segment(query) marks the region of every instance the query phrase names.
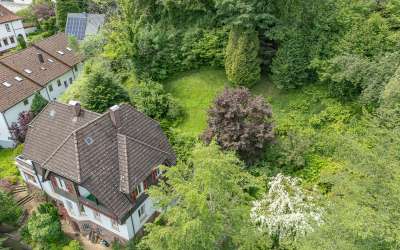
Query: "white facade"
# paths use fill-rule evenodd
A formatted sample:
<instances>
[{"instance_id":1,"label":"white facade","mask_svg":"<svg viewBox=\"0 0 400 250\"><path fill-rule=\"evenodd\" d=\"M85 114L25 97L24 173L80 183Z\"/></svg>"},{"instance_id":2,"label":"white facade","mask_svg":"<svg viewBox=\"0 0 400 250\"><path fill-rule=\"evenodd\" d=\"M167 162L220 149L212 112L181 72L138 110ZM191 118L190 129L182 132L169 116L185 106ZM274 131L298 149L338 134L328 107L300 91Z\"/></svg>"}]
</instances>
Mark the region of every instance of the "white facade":
<instances>
[{"instance_id":1,"label":"white facade","mask_svg":"<svg viewBox=\"0 0 400 250\"><path fill-rule=\"evenodd\" d=\"M14 3L24 5L28 5L32 4L32 0L14 0Z\"/></svg>"},{"instance_id":2,"label":"white facade","mask_svg":"<svg viewBox=\"0 0 400 250\"><path fill-rule=\"evenodd\" d=\"M13 48L17 46L18 44L18 36L22 36L25 40L26 42L26 34L21 20L15 20L17 21L8 22L0 24L0 52L8 50Z\"/></svg>"},{"instance_id":3,"label":"white facade","mask_svg":"<svg viewBox=\"0 0 400 250\"><path fill-rule=\"evenodd\" d=\"M155 211L151 199L147 198L141 205L123 224L119 224L115 221L103 214L94 210L87 206L83 205L83 212L78 206L76 202L58 194L59 193L54 192L51 181L39 182L43 178L39 175L36 175L33 170L22 165L17 162L18 168L24 181L44 191L51 197L63 203L63 204L67 211L69 216L75 220L84 222L89 221L114 234L126 240L132 239L136 233L140 230L149 218ZM85 193L84 188L79 187L80 192ZM139 210L144 212L139 217ZM25 163L30 164L30 161L25 161ZM56 183L60 183L59 178Z\"/></svg>"},{"instance_id":4,"label":"white facade","mask_svg":"<svg viewBox=\"0 0 400 250\"><path fill-rule=\"evenodd\" d=\"M11 133L9 129L13 122L17 122L19 114L24 111L29 111L34 97L34 93L31 96L15 105L2 113L0 111L0 147L6 148L13 147L15 144L11 137ZM82 70L82 63L77 64L77 71L74 70L74 67L69 71L63 75L49 82L45 87L40 90L40 94L47 100L57 100L58 97L66 91L66 90L73 82Z\"/></svg>"}]
</instances>

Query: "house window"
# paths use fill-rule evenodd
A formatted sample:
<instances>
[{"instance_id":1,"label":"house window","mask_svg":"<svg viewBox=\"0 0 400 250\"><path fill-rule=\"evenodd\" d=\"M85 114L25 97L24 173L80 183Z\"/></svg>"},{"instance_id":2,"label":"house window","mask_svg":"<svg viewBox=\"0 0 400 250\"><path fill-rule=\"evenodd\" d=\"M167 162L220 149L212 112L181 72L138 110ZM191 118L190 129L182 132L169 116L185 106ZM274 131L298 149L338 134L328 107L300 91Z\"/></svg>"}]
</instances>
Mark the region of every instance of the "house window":
<instances>
[{"instance_id":1,"label":"house window","mask_svg":"<svg viewBox=\"0 0 400 250\"><path fill-rule=\"evenodd\" d=\"M56 177L57 186L63 190L68 192L68 189L64 180L60 178Z\"/></svg>"},{"instance_id":2,"label":"house window","mask_svg":"<svg viewBox=\"0 0 400 250\"><path fill-rule=\"evenodd\" d=\"M25 106L29 104L29 100L27 99L26 98L23 102L23 103Z\"/></svg>"},{"instance_id":3,"label":"house window","mask_svg":"<svg viewBox=\"0 0 400 250\"><path fill-rule=\"evenodd\" d=\"M145 208L145 204L142 205L144 206L141 206L138 210L139 220L142 221L144 221L142 220L146 217Z\"/></svg>"},{"instance_id":4,"label":"house window","mask_svg":"<svg viewBox=\"0 0 400 250\"><path fill-rule=\"evenodd\" d=\"M140 183L136 188L136 195L137 197L141 195L142 194L144 190L143 185L143 183Z\"/></svg>"},{"instance_id":5,"label":"house window","mask_svg":"<svg viewBox=\"0 0 400 250\"><path fill-rule=\"evenodd\" d=\"M78 71L77 65L74 65L74 70L75 72Z\"/></svg>"},{"instance_id":6,"label":"house window","mask_svg":"<svg viewBox=\"0 0 400 250\"><path fill-rule=\"evenodd\" d=\"M85 223L82 225L82 229L85 231L90 231L91 229L91 228L90 224Z\"/></svg>"},{"instance_id":7,"label":"house window","mask_svg":"<svg viewBox=\"0 0 400 250\"><path fill-rule=\"evenodd\" d=\"M59 80L57 80L57 86L60 87L61 85L61 81Z\"/></svg>"},{"instance_id":8,"label":"house window","mask_svg":"<svg viewBox=\"0 0 400 250\"><path fill-rule=\"evenodd\" d=\"M15 42L14 36L10 36L9 38L11 43L14 44Z\"/></svg>"},{"instance_id":9,"label":"house window","mask_svg":"<svg viewBox=\"0 0 400 250\"><path fill-rule=\"evenodd\" d=\"M7 22L5 25L7 32L11 32L10 26Z\"/></svg>"},{"instance_id":10,"label":"house window","mask_svg":"<svg viewBox=\"0 0 400 250\"><path fill-rule=\"evenodd\" d=\"M24 171L24 175L27 181L28 180L29 182L36 183L37 183L36 178L32 175L25 172Z\"/></svg>"},{"instance_id":11,"label":"house window","mask_svg":"<svg viewBox=\"0 0 400 250\"><path fill-rule=\"evenodd\" d=\"M7 46L8 44L8 40L9 39L5 38L3 40L4 45Z\"/></svg>"},{"instance_id":12,"label":"house window","mask_svg":"<svg viewBox=\"0 0 400 250\"><path fill-rule=\"evenodd\" d=\"M162 173L162 171L159 166L156 170L156 176L159 177Z\"/></svg>"},{"instance_id":13,"label":"house window","mask_svg":"<svg viewBox=\"0 0 400 250\"><path fill-rule=\"evenodd\" d=\"M73 205L72 202L68 201L70 200L65 200L67 208L70 214L74 215Z\"/></svg>"},{"instance_id":14,"label":"house window","mask_svg":"<svg viewBox=\"0 0 400 250\"><path fill-rule=\"evenodd\" d=\"M50 84L48 88L51 93L53 90L53 88L51 84Z\"/></svg>"},{"instance_id":15,"label":"house window","mask_svg":"<svg viewBox=\"0 0 400 250\"><path fill-rule=\"evenodd\" d=\"M97 221L101 221L100 213L96 211L92 211L94 212L94 217Z\"/></svg>"},{"instance_id":16,"label":"house window","mask_svg":"<svg viewBox=\"0 0 400 250\"><path fill-rule=\"evenodd\" d=\"M67 81L64 81L64 87L67 88L68 86Z\"/></svg>"},{"instance_id":17,"label":"house window","mask_svg":"<svg viewBox=\"0 0 400 250\"><path fill-rule=\"evenodd\" d=\"M114 230L119 231L119 225L117 221L113 219L111 219L112 227Z\"/></svg>"},{"instance_id":18,"label":"house window","mask_svg":"<svg viewBox=\"0 0 400 250\"><path fill-rule=\"evenodd\" d=\"M69 79L69 84L73 84L72 83L73 80L71 76Z\"/></svg>"}]
</instances>

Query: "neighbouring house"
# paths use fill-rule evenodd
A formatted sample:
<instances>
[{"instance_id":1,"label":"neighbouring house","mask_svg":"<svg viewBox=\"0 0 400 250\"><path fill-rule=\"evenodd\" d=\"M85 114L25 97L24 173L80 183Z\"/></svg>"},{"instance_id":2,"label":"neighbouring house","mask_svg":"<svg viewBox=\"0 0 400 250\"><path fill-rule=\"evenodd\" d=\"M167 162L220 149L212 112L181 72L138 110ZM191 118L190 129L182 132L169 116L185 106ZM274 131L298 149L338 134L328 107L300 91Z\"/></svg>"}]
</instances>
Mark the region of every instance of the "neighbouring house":
<instances>
[{"instance_id":1,"label":"neighbouring house","mask_svg":"<svg viewBox=\"0 0 400 250\"><path fill-rule=\"evenodd\" d=\"M14 143L10 128L13 122L17 122L19 113L30 110L31 104L35 93L38 92L47 100L56 100L73 82L79 74L82 68L82 58L69 47L67 37L64 33L60 33L34 44L30 47L0 59L0 147L13 147Z\"/></svg>"},{"instance_id":2,"label":"neighbouring house","mask_svg":"<svg viewBox=\"0 0 400 250\"><path fill-rule=\"evenodd\" d=\"M97 34L100 29L103 25L105 20L105 14L76 13L68 13L66 25L65 30L66 34L76 37L77 40L80 41L84 40L88 36Z\"/></svg>"},{"instance_id":3,"label":"neighbouring house","mask_svg":"<svg viewBox=\"0 0 400 250\"><path fill-rule=\"evenodd\" d=\"M24 26L23 28L22 18L16 15L11 11L2 5L0 3L0 53L16 47L18 44L18 37L22 37L26 41L26 36Z\"/></svg>"},{"instance_id":4,"label":"neighbouring house","mask_svg":"<svg viewBox=\"0 0 400 250\"><path fill-rule=\"evenodd\" d=\"M158 214L151 200L145 192L149 186L157 183L161 173L159 166L164 165L170 166L176 164L176 157L165 135L157 122L127 104L113 106L107 112L100 114L83 109L78 102L71 101L68 105L52 101L44 109L31 123L28 130L23 153L16 158L16 164L22 176L30 189L39 189L44 191L50 198L54 200L62 216L72 224L74 229L94 240L105 240L109 242L116 240L124 242L142 233L143 225Z\"/></svg>"}]
</instances>

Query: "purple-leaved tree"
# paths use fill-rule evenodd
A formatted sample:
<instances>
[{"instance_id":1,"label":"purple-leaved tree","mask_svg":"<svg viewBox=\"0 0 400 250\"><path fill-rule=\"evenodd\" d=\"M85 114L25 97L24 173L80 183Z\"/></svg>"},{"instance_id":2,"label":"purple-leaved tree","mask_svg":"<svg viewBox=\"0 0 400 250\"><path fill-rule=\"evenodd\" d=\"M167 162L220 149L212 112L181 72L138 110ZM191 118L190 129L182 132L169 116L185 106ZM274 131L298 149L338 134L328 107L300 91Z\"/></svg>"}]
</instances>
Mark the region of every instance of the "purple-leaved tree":
<instances>
[{"instance_id":1,"label":"purple-leaved tree","mask_svg":"<svg viewBox=\"0 0 400 250\"><path fill-rule=\"evenodd\" d=\"M272 119L272 110L270 105L260 96L252 96L250 92L247 88L237 88L235 89L225 89L221 95L217 97L212 108L208 112L208 127L202 136L203 140L208 143L214 139L223 149L236 151L242 159L248 162L252 162L261 156L264 148L274 140L274 133Z\"/></svg>"},{"instance_id":2,"label":"purple-leaved tree","mask_svg":"<svg viewBox=\"0 0 400 250\"><path fill-rule=\"evenodd\" d=\"M19 113L17 123L13 122L11 126L11 131L13 138L16 143L24 143L29 124L33 118L33 116L32 112L22 111L24 112Z\"/></svg>"}]
</instances>

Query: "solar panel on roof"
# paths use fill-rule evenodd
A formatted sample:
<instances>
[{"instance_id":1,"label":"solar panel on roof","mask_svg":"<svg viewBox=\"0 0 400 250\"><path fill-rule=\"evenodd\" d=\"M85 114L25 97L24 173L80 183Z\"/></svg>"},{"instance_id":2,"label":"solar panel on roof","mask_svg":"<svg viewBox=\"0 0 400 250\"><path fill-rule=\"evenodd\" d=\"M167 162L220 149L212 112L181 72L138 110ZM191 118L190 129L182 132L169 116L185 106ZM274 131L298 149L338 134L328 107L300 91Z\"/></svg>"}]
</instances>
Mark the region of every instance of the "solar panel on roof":
<instances>
[{"instance_id":1,"label":"solar panel on roof","mask_svg":"<svg viewBox=\"0 0 400 250\"><path fill-rule=\"evenodd\" d=\"M84 36L85 38L86 22L86 18L76 17L68 17L66 27L66 32L68 35L72 35L76 37L79 40L83 40Z\"/></svg>"}]
</instances>

